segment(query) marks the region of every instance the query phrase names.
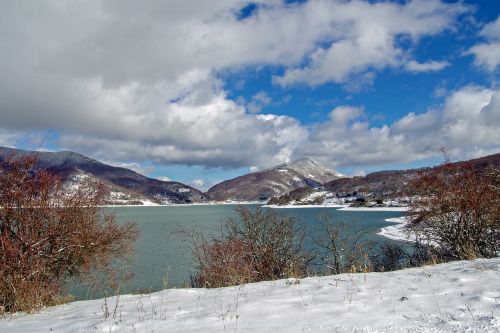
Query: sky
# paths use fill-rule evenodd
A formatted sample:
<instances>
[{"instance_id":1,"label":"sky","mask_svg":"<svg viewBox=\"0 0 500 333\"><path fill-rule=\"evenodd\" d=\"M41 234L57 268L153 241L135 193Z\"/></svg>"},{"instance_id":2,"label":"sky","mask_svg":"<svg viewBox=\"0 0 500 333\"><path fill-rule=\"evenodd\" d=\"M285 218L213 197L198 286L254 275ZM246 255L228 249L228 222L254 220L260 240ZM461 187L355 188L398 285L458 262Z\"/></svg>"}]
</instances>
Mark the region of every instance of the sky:
<instances>
[{"instance_id":1,"label":"sky","mask_svg":"<svg viewBox=\"0 0 500 333\"><path fill-rule=\"evenodd\" d=\"M307 1L181 0L7 0L0 3L0 146L54 151L71 150L113 165L128 167L151 177L180 181L204 190L222 180L308 156L344 174L359 175L378 170L434 165L442 161L441 150L445 149L453 159L463 160L500 152L500 4L495 0L472 1L416 0L411 1L311 0Z\"/></svg>"}]
</instances>

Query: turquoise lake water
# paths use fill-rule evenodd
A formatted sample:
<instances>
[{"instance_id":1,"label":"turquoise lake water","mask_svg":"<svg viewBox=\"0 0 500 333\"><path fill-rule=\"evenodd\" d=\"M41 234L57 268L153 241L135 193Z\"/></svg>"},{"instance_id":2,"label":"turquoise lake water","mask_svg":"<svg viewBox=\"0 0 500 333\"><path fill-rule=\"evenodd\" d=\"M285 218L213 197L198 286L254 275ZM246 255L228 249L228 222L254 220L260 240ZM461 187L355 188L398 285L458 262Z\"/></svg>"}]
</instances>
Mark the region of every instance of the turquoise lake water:
<instances>
[{"instance_id":1,"label":"turquoise lake water","mask_svg":"<svg viewBox=\"0 0 500 333\"><path fill-rule=\"evenodd\" d=\"M194 269L189 245L177 231L181 228L188 229L195 229L207 233L215 233L220 232L222 224L230 217L237 218L235 211L236 205L195 205L191 206L160 206L138 207L122 207L110 208L116 215L118 222L135 221L140 231L140 235L135 245L135 253L127 269L135 275L119 289L121 294L134 293L145 291L155 291L163 289L167 280L169 287L178 287L189 281L190 274ZM299 221L307 226L313 233L321 227L321 215L326 213L330 216L333 223L346 223L353 232L357 230L370 230L370 238L380 242L391 241L377 234L380 228L390 225L385 219L402 215L398 212L364 212L340 211L335 208L295 208L285 209L281 208L276 210L280 214L295 216ZM103 295L88 293L88 287L80 285L70 288L70 292L80 299L99 297ZM256 205L246 205L251 209L256 209Z\"/></svg>"}]
</instances>

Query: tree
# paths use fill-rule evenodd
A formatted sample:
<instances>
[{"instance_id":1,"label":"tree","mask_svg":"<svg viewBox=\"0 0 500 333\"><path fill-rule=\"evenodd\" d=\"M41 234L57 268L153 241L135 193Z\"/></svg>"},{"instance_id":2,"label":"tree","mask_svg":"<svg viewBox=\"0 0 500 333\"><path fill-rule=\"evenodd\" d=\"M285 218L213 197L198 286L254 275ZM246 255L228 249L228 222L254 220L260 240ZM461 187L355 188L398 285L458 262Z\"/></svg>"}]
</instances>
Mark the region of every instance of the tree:
<instances>
[{"instance_id":1,"label":"tree","mask_svg":"<svg viewBox=\"0 0 500 333\"><path fill-rule=\"evenodd\" d=\"M446 163L442 167L426 172L413 184L418 198L412 201L410 213L411 217L410 230L416 234L419 239L437 248L446 255L455 259L471 259L479 257L493 257L498 255L500 248L500 168L491 166L486 168L460 163Z\"/></svg>"},{"instance_id":2,"label":"tree","mask_svg":"<svg viewBox=\"0 0 500 333\"><path fill-rule=\"evenodd\" d=\"M0 163L0 306L6 311L30 311L43 306L57 303L61 296L63 282L69 277L84 278L94 271L110 272L114 260L124 258L132 249L132 245L138 234L135 224L130 223L122 225L117 224L113 215L99 208L104 192L102 184L86 183L74 191L67 192L60 178L47 171L36 168L36 158L32 156L13 156Z\"/></svg>"}]
</instances>

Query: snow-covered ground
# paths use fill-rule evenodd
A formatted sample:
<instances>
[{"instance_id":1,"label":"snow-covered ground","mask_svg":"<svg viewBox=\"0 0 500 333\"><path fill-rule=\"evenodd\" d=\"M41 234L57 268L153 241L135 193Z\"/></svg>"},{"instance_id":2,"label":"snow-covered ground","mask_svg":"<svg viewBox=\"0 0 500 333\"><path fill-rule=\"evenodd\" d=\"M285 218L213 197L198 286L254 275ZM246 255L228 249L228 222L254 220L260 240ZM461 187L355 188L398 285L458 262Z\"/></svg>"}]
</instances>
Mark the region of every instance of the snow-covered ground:
<instances>
[{"instance_id":1,"label":"snow-covered ground","mask_svg":"<svg viewBox=\"0 0 500 333\"><path fill-rule=\"evenodd\" d=\"M384 273L352 274L264 282L228 288L212 289L172 289L146 295L129 295L113 298L72 303L47 309L32 315L18 314L0 319L0 332L18 333L43 332L275 332L500 332L500 258L486 260L464 261Z\"/></svg>"}]
</instances>

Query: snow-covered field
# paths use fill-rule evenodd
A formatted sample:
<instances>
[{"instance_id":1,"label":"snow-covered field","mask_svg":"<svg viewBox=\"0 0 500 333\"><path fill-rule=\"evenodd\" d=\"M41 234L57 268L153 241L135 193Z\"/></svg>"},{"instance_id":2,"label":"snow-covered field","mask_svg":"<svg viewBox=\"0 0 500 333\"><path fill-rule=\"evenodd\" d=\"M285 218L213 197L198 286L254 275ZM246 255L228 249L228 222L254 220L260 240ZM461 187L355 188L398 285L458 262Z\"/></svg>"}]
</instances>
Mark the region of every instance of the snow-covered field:
<instances>
[{"instance_id":1,"label":"snow-covered field","mask_svg":"<svg viewBox=\"0 0 500 333\"><path fill-rule=\"evenodd\" d=\"M146 295L129 295L113 298L72 303L47 309L32 315L18 314L0 319L0 332L18 333L41 332L372 332L500 332L500 258L486 260L464 261L384 273L354 274L263 282L228 288L214 289L172 289Z\"/></svg>"}]
</instances>

